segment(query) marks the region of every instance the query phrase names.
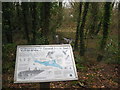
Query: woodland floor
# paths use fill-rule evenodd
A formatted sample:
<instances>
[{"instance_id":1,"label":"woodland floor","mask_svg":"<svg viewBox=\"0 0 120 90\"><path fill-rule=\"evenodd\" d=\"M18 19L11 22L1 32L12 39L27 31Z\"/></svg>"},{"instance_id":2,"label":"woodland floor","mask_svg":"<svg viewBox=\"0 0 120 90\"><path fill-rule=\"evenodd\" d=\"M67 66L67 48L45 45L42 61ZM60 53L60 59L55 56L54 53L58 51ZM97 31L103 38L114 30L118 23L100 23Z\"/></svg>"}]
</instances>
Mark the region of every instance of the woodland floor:
<instances>
[{"instance_id":1,"label":"woodland floor","mask_svg":"<svg viewBox=\"0 0 120 90\"><path fill-rule=\"evenodd\" d=\"M118 72L118 66L116 65L110 65L101 63L97 63L95 64L86 66L86 67L83 71L82 69L78 71L78 75L79 77L78 81L74 81L58 82L57 83L55 82L51 83L51 88L118 88L118 75L117 70Z\"/></svg>"},{"instance_id":2,"label":"woodland floor","mask_svg":"<svg viewBox=\"0 0 120 90\"><path fill-rule=\"evenodd\" d=\"M54 88L118 88L118 81L119 83L118 78L119 78L118 75L118 65L114 64L105 64L101 62L102 63L96 63L98 62L84 66L84 68L79 69L77 73L78 73L78 75L79 79L76 81L71 81L55 82L51 82L50 84L51 86L49 87ZM15 70L13 70L8 73L8 72L4 74L3 75L3 88L40 88L39 83L23 84L17 84L13 83L13 71Z\"/></svg>"}]
</instances>

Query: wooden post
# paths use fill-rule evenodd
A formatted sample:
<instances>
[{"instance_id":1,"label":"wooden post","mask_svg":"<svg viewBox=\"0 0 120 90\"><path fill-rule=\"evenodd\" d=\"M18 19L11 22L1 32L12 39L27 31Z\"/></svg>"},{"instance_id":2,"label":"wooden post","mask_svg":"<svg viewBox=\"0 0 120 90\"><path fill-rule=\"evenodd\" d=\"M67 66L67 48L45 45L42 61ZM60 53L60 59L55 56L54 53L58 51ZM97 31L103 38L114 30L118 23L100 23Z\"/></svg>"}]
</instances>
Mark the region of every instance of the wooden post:
<instances>
[{"instance_id":1,"label":"wooden post","mask_svg":"<svg viewBox=\"0 0 120 90\"><path fill-rule=\"evenodd\" d=\"M47 90L45 89L50 90L50 82L41 82L40 85L40 90L45 90L43 89Z\"/></svg>"}]
</instances>

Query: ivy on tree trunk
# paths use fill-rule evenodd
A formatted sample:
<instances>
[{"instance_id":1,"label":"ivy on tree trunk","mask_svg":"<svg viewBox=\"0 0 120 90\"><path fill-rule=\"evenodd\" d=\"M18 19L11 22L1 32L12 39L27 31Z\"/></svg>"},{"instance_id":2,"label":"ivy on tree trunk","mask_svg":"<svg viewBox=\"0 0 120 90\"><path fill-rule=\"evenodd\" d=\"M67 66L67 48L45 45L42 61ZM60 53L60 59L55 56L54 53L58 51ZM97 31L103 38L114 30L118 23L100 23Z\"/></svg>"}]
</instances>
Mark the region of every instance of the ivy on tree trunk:
<instances>
[{"instance_id":1,"label":"ivy on tree trunk","mask_svg":"<svg viewBox=\"0 0 120 90\"><path fill-rule=\"evenodd\" d=\"M111 9L111 2L106 2L104 7L104 11L103 22L103 35L100 46L100 52L97 58L98 61L101 61L103 59L103 55L106 47L108 35L109 27L110 23Z\"/></svg>"},{"instance_id":2,"label":"ivy on tree trunk","mask_svg":"<svg viewBox=\"0 0 120 90\"><path fill-rule=\"evenodd\" d=\"M79 12L78 17L77 21L78 19L77 24L76 36L75 39L74 50L77 50L78 49L78 45L79 35L80 23L82 10L82 2L80 2L79 7Z\"/></svg>"},{"instance_id":3,"label":"ivy on tree trunk","mask_svg":"<svg viewBox=\"0 0 120 90\"><path fill-rule=\"evenodd\" d=\"M83 16L82 19L80 27L80 33L79 31L80 35L80 55L83 56L84 56L85 52L85 48L84 39L84 28L86 20L87 12L88 12L89 2L86 2L84 6Z\"/></svg>"}]
</instances>

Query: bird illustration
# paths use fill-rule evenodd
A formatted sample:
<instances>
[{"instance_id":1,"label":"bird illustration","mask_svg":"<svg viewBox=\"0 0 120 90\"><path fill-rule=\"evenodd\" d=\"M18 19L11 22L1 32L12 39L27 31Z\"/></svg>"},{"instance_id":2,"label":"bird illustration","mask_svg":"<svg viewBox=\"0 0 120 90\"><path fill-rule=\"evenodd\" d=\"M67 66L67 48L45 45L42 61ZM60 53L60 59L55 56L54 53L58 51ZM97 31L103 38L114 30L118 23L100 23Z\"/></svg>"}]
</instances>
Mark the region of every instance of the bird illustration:
<instances>
[{"instance_id":1,"label":"bird illustration","mask_svg":"<svg viewBox=\"0 0 120 90\"><path fill-rule=\"evenodd\" d=\"M46 56L47 57L51 58L52 60L52 56L51 55L55 52L51 51L53 52L48 52Z\"/></svg>"}]
</instances>

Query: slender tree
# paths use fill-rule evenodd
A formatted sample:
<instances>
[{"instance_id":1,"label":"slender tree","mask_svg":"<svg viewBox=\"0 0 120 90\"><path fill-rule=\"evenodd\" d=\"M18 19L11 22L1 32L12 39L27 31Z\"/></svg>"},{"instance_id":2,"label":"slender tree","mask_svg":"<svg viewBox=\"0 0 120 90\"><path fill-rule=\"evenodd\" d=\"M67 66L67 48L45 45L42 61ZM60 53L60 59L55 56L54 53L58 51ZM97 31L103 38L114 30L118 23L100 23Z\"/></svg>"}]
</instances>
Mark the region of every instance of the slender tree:
<instances>
[{"instance_id":1,"label":"slender tree","mask_svg":"<svg viewBox=\"0 0 120 90\"><path fill-rule=\"evenodd\" d=\"M30 43L29 30L28 25L29 27L28 22L29 10L29 3L23 2L22 3L22 7L23 17L24 21L23 19L24 25L25 35L28 43Z\"/></svg>"},{"instance_id":2,"label":"slender tree","mask_svg":"<svg viewBox=\"0 0 120 90\"><path fill-rule=\"evenodd\" d=\"M63 2L59 2L59 23L60 21L59 26L61 26L63 18L63 13L62 6L63 8L62 3Z\"/></svg>"},{"instance_id":3,"label":"slender tree","mask_svg":"<svg viewBox=\"0 0 120 90\"><path fill-rule=\"evenodd\" d=\"M13 14L14 8L13 10L14 4L13 2L9 3L11 2L7 2L3 3L2 7L3 5L3 32L5 33L7 41L7 43L12 43L13 41L13 27L14 29L13 22L13 16L14 18Z\"/></svg>"},{"instance_id":4,"label":"slender tree","mask_svg":"<svg viewBox=\"0 0 120 90\"><path fill-rule=\"evenodd\" d=\"M91 10L90 8L92 22L90 22L90 30L89 32L90 34L92 38L94 34L95 34L97 22L98 20L98 12L99 4L97 2L93 2L92 4L91 2Z\"/></svg>"},{"instance_id":5,"label":"slender tree","mask_svg":"<svg viewBox=\"0 0 120 90\"><path fill-rule=\"evenodd\" d=\"M102 27L103 23L103 19L104 9L103 11L104 7L104 4L103 4L99 5L98 20L98 24L97 22L95 33L94 31L95 36L96 34L97 36L100 31Z\"/></svg>"},{"instance_id":6,"label":"slender tree","mask_svg":"<svg viewBox=\"0 0 120 90\"><path fill-rule=\"evenodd\" d=\"M77 26L76 35L75 39L74 50L77 50L78 49L78 45L79 35L80 23L82 10L82 2L80 2L79 7L79 12L77 22Z\"/></svg>"},{"instance_id":7,"label":"slender tree","mask_svg":"<svg viewBox=\"0 0 120 90\"><path fill-rule=\"evenodd\" d=\"M112 8L113 8L115 4L115 0L113 0L112 4Z\"/></svg>"},{"instance_id":8,"label":"slender tree","mask_svg":"<svg viewBox=\"0 0 120 90\"><path fill-rule=\"evenodd\" d=\"M99 32L101 28L102 24L102 22L103 18L101 18L98 24L97 29L94 34L97 35L98 35Z\"/></svg>"},{"instance_id":9,"label":"slender tree","mask_svg":"<svg viewBox=\"0 0 120 90\"><path fill-rule=\"evenodd\" d=\"M33 2L32 5L32 10L31 8L32 12L32 33L33 37L32 42L34 44L36 44L36 36L37 24L37 18L38 20L37 15L37 3Z\"/></svg>"},{"instance_id":10,"label":"slender tree","mask_svg":"<svg viewBox=\"0 0 120 90\"><path fill-rule=\"evenodd\" d=\"M45 39L45 42L48 42L48 37L50 32L49 27L50 18L50 14L51 2L44 2L42 3L41 12L41 19L42 25L41 29L42 27L41 33L42 37L46 38Z\"/></svg>"},{"instance_id":11,"label":"slender tree","mask_svg":"<svg viewBox=\"0 0 120 90\"><path fill-rule=\"evenodd\" d=\"M89 2L86 2L84 6L83 16L82 17L82 21L80 27L80 33L79 31L80 35L80 55L83 56L84 56L85 51L84 38L84 28L86 20L86 18L89 6Z\"/></svg>"},{"instance_id":12,"label":"slender tree","mask_svg":"<svg viewBox=\"0 0 120 90\"><path fill-rule=\"evenodd\" d=\"M19 2L16 2L16 7L15 5L16 9L16 25L17 23L16 28L21 29L23 25L22 24L23 17L22 19L23 15L22 14L21 6Z\"/></svg>"},{"instance_id":13,"label":"slender tree","mask_svg":"<svg viewBox=\"0 0 120 90\"><path fill-rule=\"evenodd\" d=\"M50 10L50 14L52 14L50 15L50 35L49 35L52 42L51 43L56 43L56 29L59 28L62 25L62 21L63 21L63 5L62 5L63 3L62 2L59 2L59 4L57 2L51 3L51 10ZM51 35L51 36L50 36Z\"/></svg>"},{"instance_id":14,"label":"slender tree","mask_svg":"<svg viewBox=\"0 0 120 90\"><path fill-rule=\"evenodd\" d=\"M110 22L111 10L111 2L106 2L104 7L104 11L103 24L103 36L100 46L100 54L98 56L97 60L100 61L102 60L104 51L107 43L108 34Z\"/></svg>"},{"instance_id":15,"label":"slender tree","mask_svg":"<svg viewBox=\"0 0 120 90\"><path fill-rule=\"evenodd\" d=\"M118 7L118 33L119 35L120 33L120 17L119 19L120 15L120 2L119 0ZM118 60L120 60L120 36L118 35L118 50L119 48L118 52L119 50L118 55ZM119 74L120 72L120 71L118 72ZM120 68L120 67L119 66L119 68Z\"/></svg>"}]
</instances>

